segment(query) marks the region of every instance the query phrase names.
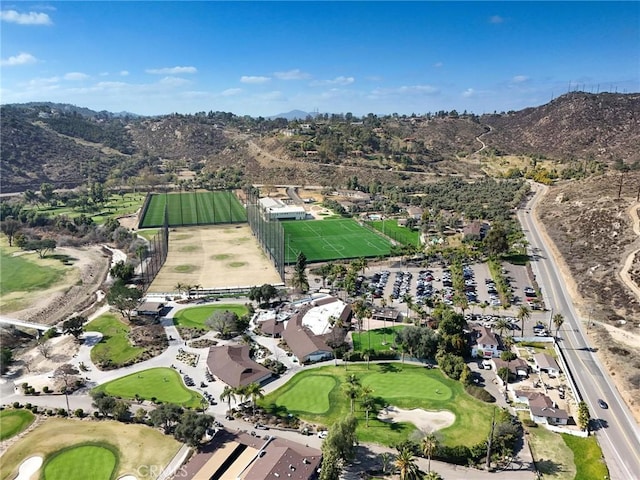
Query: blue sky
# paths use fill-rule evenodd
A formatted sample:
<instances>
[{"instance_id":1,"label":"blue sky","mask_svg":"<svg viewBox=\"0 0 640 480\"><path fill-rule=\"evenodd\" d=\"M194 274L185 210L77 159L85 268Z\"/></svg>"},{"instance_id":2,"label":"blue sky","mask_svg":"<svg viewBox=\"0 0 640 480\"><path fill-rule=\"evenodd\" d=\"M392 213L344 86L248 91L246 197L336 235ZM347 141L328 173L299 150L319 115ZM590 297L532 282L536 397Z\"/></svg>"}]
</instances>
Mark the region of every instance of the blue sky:
<instances>
[{"instance_id":1,"label":"blue sky","mask_svg":"<svg viewBox=\"0 0 640 480\"><path fill-rule=\"evenodd\" d=\"M0 100L3 104L36 101L66 102L98 110L127 111L143 114L188 113L213 110L228 111L242 115L267 116L295 109L335 113L412 114L454 109L479 113L517 109L543 104L575 87L588 91L640 92L640 2L180 2L16 2L2 1L1 22Z\"/></svg>"}]
</instances>

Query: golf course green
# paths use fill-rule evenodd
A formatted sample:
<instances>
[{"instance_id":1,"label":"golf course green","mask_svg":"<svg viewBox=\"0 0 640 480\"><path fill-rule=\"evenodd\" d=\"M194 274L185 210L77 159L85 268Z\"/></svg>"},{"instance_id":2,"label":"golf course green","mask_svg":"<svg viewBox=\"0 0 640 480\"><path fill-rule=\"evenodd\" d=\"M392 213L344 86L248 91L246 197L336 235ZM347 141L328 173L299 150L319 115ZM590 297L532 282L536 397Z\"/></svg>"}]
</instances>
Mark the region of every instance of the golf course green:
<instances>
[{"instance_id":1,"label":"golf course green","mask_svg":"<svg viewBox=\"0 0 640 480\"><path fill-rule=\"evenodd\" d=\"M468 395L461 384L446 377L437 369L428 369L422 366L398 363L371 363L369 370L363 362L345 367L327 366L300 372L284 385L257 402L268 411L286 411L306 421L329 426L350 413L351 401L347 393L350 387L349 377L354 376L357 384L354 402L354 413L359 420L357 432L359 440L392 445L407 439L416 429L415 425L408 423L390 423L377 419L377 412L386 406L393 406L403 409L413 409L418 408L431 411L447 410L455 415L454 424L439 431L443 444L471 446L485 439L491 426L492 407ZM362 399L368 390L376 406L369 413L369 427L365 421L366 412L362 405Z\"/></svg>"},{"instance_id":2,"label":"golf course green","mask_svg":"<svg viewBox=\"0 0 640 480\"><path fill-rule=\"evenodd\" d=\"M172 368L159 367L146 370L123 377L101 385L95 388L94 391L102 391L109 395L130 399L139 398L149 400L155 399L160 402L177 404L184 407L195 408L200 407L203 396L185 387L179 374Z\"/></svg>"},{"instance_id":3,"label":"golf course green","mask_svg":"<svg viewBox=\"0 0 640 480\"><path fill-rule=\"evenodd\" d=\"M88 479L97 480L111 480L117 468L119 455L116 448L106 444L82 444L65 448L54 453L45 460L42 476L43 480L84 480Z\"/></svg>"}]
</instances>

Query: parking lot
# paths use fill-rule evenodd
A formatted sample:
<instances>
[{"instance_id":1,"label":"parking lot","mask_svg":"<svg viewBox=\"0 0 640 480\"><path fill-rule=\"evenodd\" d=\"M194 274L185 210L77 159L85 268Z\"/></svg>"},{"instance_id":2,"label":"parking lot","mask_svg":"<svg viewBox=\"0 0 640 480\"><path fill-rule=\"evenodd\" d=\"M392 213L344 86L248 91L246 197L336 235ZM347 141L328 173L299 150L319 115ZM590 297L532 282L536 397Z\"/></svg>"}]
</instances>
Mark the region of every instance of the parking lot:
<instances>
[{"instance_id":1,"label":"parking lot","mask_svg":"<svg viewBox=\"0 0 640 480\"><path fill-rule=\"evenodd\" d=\"M427 304L427 299L440 300L453 307L453 285L450 270L439 265L430 265L423 267L380 266L368 268L362 281L361 292L370 294L375 304L380 306L383 298L389 306L394 306L404 312L404 295L410 295L414 304ZM503 265L503 273L510 281L513 304L506 310L499 299L487 265L483 262L466 266L463 271L468 305L467 312L497 315L516 316L518 308L523 304L532 307L526 302L525 288L530 287L531 283L525 266L507 264ZM541 316L532 311L532 318Z\"/></svg>"}]
</instances>

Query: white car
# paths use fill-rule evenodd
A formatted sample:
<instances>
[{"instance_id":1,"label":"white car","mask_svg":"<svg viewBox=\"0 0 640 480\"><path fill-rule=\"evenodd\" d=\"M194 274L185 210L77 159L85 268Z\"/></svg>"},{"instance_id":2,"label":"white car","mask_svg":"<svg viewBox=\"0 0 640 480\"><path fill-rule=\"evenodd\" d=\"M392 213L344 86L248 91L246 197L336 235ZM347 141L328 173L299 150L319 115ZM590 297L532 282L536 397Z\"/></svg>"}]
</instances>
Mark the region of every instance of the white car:
<instances>
[{"instance_id":1,"label":"white car","mask_svg":"<svg viewBox=\"0 0 640 480\"><path fill-rule=\"evenodd\" d=\"M328 434L328 431L324 430L325 431L319 431L318 434L318 438L323 439L327 438Z\"/></svg>"}]
</instances>

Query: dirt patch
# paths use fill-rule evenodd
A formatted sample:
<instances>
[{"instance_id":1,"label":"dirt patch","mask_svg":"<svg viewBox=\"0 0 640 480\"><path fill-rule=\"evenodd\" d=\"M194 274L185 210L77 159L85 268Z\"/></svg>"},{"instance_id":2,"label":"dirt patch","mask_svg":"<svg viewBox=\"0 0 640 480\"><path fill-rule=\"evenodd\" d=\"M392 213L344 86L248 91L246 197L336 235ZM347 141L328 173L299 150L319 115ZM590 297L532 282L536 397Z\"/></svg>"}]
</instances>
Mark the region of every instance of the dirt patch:
<instances>
[{"instance_id":1,"label":"dirt patch","mask_svg":"<svg viewBox=\"0 0 640 480\"><path fill-rule=\"evenodd\" d=\"M199 227L188 227L170 231L168 259L149 289L150 292L174 292L176 283L184 283L209 288L230 287L260 285L265 283L278 284L281 280L274 267L264 254L254 238L248 225L227 225L223 226Z\"/></svg>"},{"instance_id":2,"label":"dirt patch","mask_svg":"<svg viewBox=\"0 0 640 480\"><path fill-rule=\"evenodd\" d=\"M421 409L404 410L393 406L389 406L382 410L378 414L378 420L395 423L400 422L408 422L413 424L420 430L428 433L451 426L455 421L455 415L451 412L445 410L439 411L429 411Z\"/></svg>"},{"instance_id":3,"label":"dirt patch","mask_svg":"<svg viewBox=\"0 0 640 480\"><path fill-rule=\"evenodd\" d=\"M2 312L14 318L31 322L49 325L53 325L67 318L77 312L81 312L92 304L96 299L96 293L100 288L107 275L110 265L110 255L99 245L82 248L60 247L55 250L55 254L66 255L75 259L74 266L77 274L71 277L72 284L68 283L64 285L41 291L31 297L29 306L21 310L13 312L6 311Z\"/></svg>"}]
</instances>

